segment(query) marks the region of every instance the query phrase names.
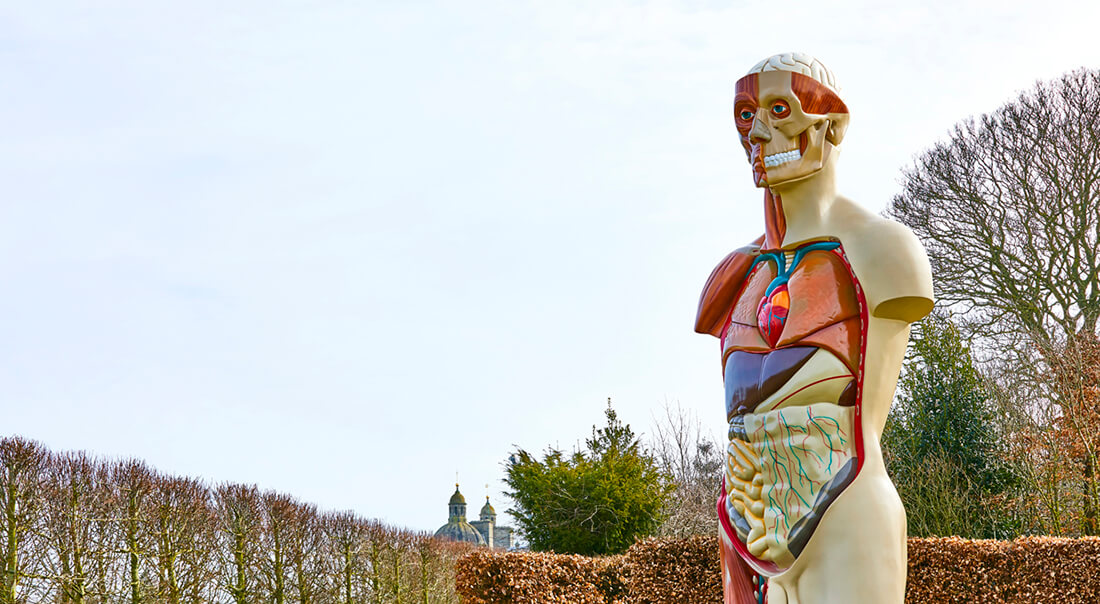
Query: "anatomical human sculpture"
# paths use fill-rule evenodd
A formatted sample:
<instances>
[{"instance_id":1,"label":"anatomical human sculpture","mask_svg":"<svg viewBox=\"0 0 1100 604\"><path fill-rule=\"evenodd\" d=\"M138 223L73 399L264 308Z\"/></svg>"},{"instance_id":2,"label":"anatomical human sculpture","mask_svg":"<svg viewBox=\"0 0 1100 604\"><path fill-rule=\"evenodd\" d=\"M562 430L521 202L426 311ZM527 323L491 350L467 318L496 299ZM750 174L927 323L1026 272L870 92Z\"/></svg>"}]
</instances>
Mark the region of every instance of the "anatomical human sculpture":
<instances>
[{"instance_id":1,"label":"anatomical human sculpture","mask_svg":"<svg viewBox=\"0 0 1100 604\"><path fill-rule=\"evenodd\" d=\"M899 604L903 602L906 568L905 511L883 465L880 441L908 340L910 324L926 315L933 307L930 267L922 247L907 227L870 213L837 193L836 166L850 116L832 75L816 58L792 52L764 59L735 84L734 117L757 187L764 189L765 234L751 244L731 252L713 271L701 295L695 330L720 338L729 439L722 491L718 504L725 604L840 604Z\"/></svg>"}]
</instances>

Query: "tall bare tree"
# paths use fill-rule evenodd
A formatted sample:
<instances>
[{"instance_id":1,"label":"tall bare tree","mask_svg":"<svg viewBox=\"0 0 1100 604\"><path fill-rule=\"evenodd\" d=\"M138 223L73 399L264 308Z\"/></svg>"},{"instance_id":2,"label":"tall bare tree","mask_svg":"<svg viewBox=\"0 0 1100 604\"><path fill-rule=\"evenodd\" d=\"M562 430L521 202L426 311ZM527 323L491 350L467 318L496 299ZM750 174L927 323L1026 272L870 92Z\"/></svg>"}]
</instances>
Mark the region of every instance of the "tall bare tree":
<instances>
[{"instance_id":1,"label":"tall bare tree","mask_svg":"<svg viewBox=\"0 0 1100 604\"><path fill-rule=\"evenodd\" d=\"M411 569L411 586L415 596L414 601L420 604L458 604L458 599L454 591L455 579L453 562L463 554L475 547L467 543L444 541L433 538L429 533L409 535L413 547L407 553L415 555L415 563Z\"/></svg>"},{"instance_id":2,"label":"tall bare tree","mask_svg":"<svg viewBox=\"0 0 1100 604\"><path fill-rule=\"evenodd\" d=\"M112 516L119 533L120 550L126 559L126 590L130 604L140 604L148 599L151 568L150 545L148 526L148 500L157 475L143 461L131 459L114 464L110 470L112 487L114 491Z\"/></svg>"},{"instance_id":3,"label":"tall bare tree","mask_svg":"<svg viewBox=\"0 0 1100 604\"><path fill-rule=\"evenodd\" d=\"M1100 316L1100 111L1100 70L1080 69L1050 82L1040 83L992 113L966 120L955 127L949 139L924 152L913 167L903 172L902 192L894 198L887 213L912 229L924 243L931 261L938 300L964 312L976 333L1019 341L1038 341L1044 349L1081 331L1096 333Z\"/></svg>"},{"instance_id":4,"label":"tall bare tree","mask_svg":"<svg viewBox=\"0 0 1100 604\"><path fill-rule=\"evenodd\" d=\"M408 554L413 550L414 539L412 534L399 531L388 531L389 558L387 566L387 595L391 596L394 604L407 604L411 581L410 562Z\"/></svg>"},{"instance_id":5,"label":"tall bare tree","mask_svg":"<svg viewBox=\"0 0 1100 604\"><path fill-rule=\"evenodd\" d=\"M214 495L217 522L220 580L221 588L235 604L248 604L260 599L259 576L261 517L260 499L257 487L231 484L216 487Z\"/></svg>"},{"instance_id":6,"label":"tall bare tree","mask_svg":"<svg viewBox=\"0 0 1100 604\"><path fill-rule=\"evenodd\" d=\"M717 525L716 504L719 492L724 460L723 449L713 437L706 433L697 417L678 403L674 405L666 402L659 417L655 418L651 448L662 471L673 479L673 489L666 502L663 514L665 518L658 530L659 535L677 537L712 533Z\"/></svg>"},{"instance_id":7,"label":"tall bare tree","mask_svg":"<svg viewBox=\"0 0 1100 604\"><path fill-rule=\"evenodd\" d=\"M294 568L291 557L293 552L293 527L299 520L300 506L294 499L286 495L270 491L264 493L260 499L262 517L261 554L261 577L265 593L270 594L272 604L285 604Z\"/></svg>"},{"instance_id":8,"label":"tall bare tree","mask_svg":"<svg viewBox=\"0 0 1100 604\"><path fill-rule=\"evenodd\" d=\"M89 539L93 545L86 553L87 563L87 580L90 595L89 602L95 604L124 601L122 594L128 593L128 586L124 583L125 569L128 561L125 557L117 511L122 494L116 483L115 464L104 461L97 461L95 469L100 488L100 497L91 502L93 506L92 517L95 521L88 524Z\"/></svg>"},{"instance_id":9,"label":"tall bare tree","mask_svg":"<svg viewBox=\"0 0 1100 604\"><path fill-rule=\"evenodd\" d=\"M158 476L154 481L148 512L151 556L156 569L158 588L157 599L168 604L209 601L215 596L211 587L214 583L213 563L214 557L213 513L210 502L211 494L205 485L194 479L163 476Z\"/></svg>"},{"instance_id":10,"label":"tall bare tree","mask_svg":"<svg viewBox=\"0 0 1100 604\"><path fill-rule=\"evenodd\" d=\"M38 536L41 532L43 499L47 470L50 460L49 452L38 443L17 436L0 440L0 604L18 604L28 601L31 595L40 594L41 585L26 584L26 579L38 579L42 570L44 547Z\"/></svg>"},{"instance_id":11,"label":"tall bare tree","mask_svg":"<svg viewBox=\"0 0 1100 604\"><path fill-rule=\"evenodd\" d=\"M381 604L386 590L386 582L384 561L387 549L389 545L388 541L387 528L379 523L365 523L364 528L365 551L364 558L364 565L369 565L369 570L364 571L372 603Z\"/></svg>"},{"instance_id":12,"label":"tall bare tree","mask_svg":"<svg viewBox=\"0 0 1100 604\"><path fill-rule=\"evenodd\" d=\"M44 535L49 541L51 553L45 558L51 569L47 573L54 584L60 603L83 604L88 601L101 600L108 596L108 577L101 576L110 568L104 562L106 558L114 556L117 546L111 538L115 531L110 525L110 485L106 465L82 453L71 453L53 457L47 475L47 496L44 503Z\"/></svg>"},{"instance_id":13,"label":"tall bare tree","mask_svg":"<svg viewBox=\"0 0 1100 604\"><path fill-rule=\"evenodd\" d=\"M1084 476L1098 472L1086 431L1064 429L1072 417L1080 417L1080 391L1057 370L1077 343L1096 338L1100 324L1100 111L1100 69L1079 69L1050 82L1039 83L999 109L956 125L950 138L927 151L903 175L903 191L894 198L887 213L910 227L924 243L932 264L937 297L961 317L960 323L978 344L983 370L999 383L995 388L1014 427L1010 435L1034 497L1027 509L1043 512L1037 523L1044 530L1059 533L1096 532L1099 501L1090 481L1072 480L1065 474L1066 461L1082 464ZM1086 520L1074 524L1074 508L1081 508ZM1074 446L1066 446L1065 435L1078 434ZM1079 496L1067 497L1067 488Z\"/></svg>"},{"instance_id":14,"label":"tall bare tree","mask_svg":"<svg viewBox=\"0 0 1100 604\"><path fill-rule=\"evenodd\" d=\"M353 604L370 601L377 602L377 598L369 601L362 581L367 561L363 551L366 543L365 527L363 523L353 512L328 513L323 515L321 520L331 567L338 590L337 602L341 604ZM373 589L371 595L377 597L377 591Z\"/></svg>"},{"instance_id":15,"label":"tall bare tree","mask_svg":"<svg viewBox=\"0 0 1100 604\"><path fill-rule=\"evenodd\" d=\"M332 575L324 552L324 536L316 506L304 503L296 503L293 520L288 526L286 537L287 564L291 569L288 591L296 603L303 604L316 604L335 598L329 598L332 583L326 579Z\"/></svg>"}]
</instances>

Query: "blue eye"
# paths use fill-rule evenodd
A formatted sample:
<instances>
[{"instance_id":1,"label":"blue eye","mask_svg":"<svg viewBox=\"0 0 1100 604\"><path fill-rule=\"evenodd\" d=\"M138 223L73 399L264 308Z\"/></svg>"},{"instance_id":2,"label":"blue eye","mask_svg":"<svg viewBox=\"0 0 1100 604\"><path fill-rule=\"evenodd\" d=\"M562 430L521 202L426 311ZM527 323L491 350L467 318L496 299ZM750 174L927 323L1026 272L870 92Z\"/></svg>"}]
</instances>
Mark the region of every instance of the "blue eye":
<instances>
[{"instance_id":1,"label":"blue eye","mask_svg":"<svg viewBox=\"0 0 1100 604\"><path fill-rule=\"evenodd\" d=\"M751 111L745 110L743 111L742 111L740 115L741 119L746 120L750 120L753 118L753 114Z\"/></svg>"}]
</instances>

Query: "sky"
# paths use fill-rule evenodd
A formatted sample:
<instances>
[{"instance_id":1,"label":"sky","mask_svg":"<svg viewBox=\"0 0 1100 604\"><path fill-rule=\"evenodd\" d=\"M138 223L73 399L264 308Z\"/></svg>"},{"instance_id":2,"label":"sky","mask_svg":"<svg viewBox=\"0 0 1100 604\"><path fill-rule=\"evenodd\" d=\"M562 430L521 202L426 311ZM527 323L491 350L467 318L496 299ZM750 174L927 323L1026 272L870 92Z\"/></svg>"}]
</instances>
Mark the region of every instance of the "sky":
<instances>
[{"instance_id":1,"label":"sky","mask_svg":"<svg viewBox=\"0 0 1100 604\"><path fill-rule=\"evenodd\" d=\"M114 2L3 2L0 16L0 436L23 435L58 451L85 450L111 459L138 457L166 473L259 485L320 505L423 531L442 526L456 473L474 509L488 492L499 513L507 509L502 466L510 451L582 446L611 398L620 418L647 437L664 404L680 404L716 436L723 436L724 412L718 343L692 331L699 290L718 259L762 233L762 194L755 189L732 122L732 85L758 60L783 51L810 52L835 72L852 117L839 166L841 193L878 212L898 190L901 171L964 118L992 111L1038 81L1081 67L1100 67L1099 5L1073 1L1048 11L1023 2L842 2L412 1Z\"/></svg>"}]
</instances>

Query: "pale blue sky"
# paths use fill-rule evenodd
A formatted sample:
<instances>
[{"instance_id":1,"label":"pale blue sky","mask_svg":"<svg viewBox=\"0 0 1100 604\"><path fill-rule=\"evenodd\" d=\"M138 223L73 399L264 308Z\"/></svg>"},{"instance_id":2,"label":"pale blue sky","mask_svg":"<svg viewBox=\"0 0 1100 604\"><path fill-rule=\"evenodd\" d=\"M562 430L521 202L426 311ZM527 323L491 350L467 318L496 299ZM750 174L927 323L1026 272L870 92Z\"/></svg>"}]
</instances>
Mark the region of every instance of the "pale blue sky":
<instances>
[{"instance_id":1,"label":"pale blue sky","mask_svg":"<svg viewBox=\"0 0 1100 604\"><path fill-rule=\"evenodd\" d=\"M716 343L691 331L699 288L717 259L761 233L761 208L731 122L731 84L761 57L791 49L815 54L837 74L853 118L843 149L841 189L875 211L896 192L899 170L961 118L997 107L1020 89L1078 66L1100 66L1096 5L1084 1L1052 10L1030 3L925 2L889 9L881 2L504 2L22 2L0 7L0 183L0 433L34 437L54 449L140 457L166 472L260 484L330 507L429 531L443 524L456 470L474 503L488 482L498 511L503 511L501 463L515 444L534 451L583 440L611 395L623 419L645 433L663 402L678 400L722 434L723 409Z\"/></svg>"}]
</instances>

